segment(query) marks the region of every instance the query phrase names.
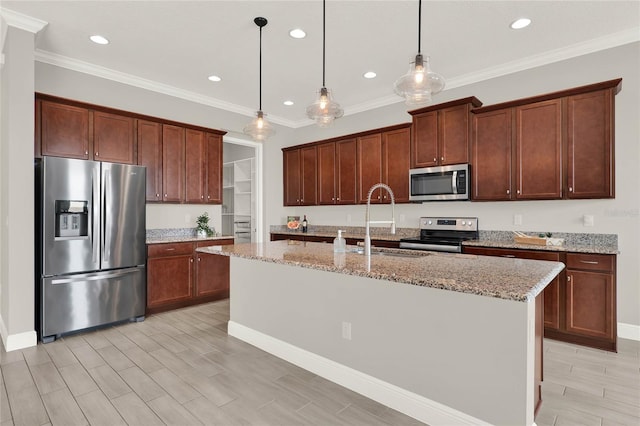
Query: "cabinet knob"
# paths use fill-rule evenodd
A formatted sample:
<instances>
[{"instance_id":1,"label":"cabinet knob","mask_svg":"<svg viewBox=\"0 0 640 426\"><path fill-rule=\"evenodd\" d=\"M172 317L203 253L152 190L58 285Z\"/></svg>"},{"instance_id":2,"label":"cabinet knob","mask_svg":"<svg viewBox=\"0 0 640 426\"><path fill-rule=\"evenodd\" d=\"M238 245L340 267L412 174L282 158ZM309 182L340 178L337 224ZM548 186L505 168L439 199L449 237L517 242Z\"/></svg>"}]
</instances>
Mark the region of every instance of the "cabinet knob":
<instances>
[{"instance_id":1,"label":"cabinet knob","mask_svg":"<svg viewBox=\"0 0 640 426\"><path fill-rule=\"evenodd\" d=\"M98 157L99 155L99 153L97 152L95 152L95 156Z\"/></svg>"},{"instance_id":2,"label":"cabinet knob","mask_svg":"<svg viewBox=\"0 0 640 426\"><path fill-rule=\"evenodd\" d=\"M208 195L207 198L208 199L212 198Z\"/></svg>"},{"instance_id":3,"label":"cabinet knob","mask_svg":"<svg viewBox=\"0 0 640 426\"><path fill-rule=\"evenodd\" d=\"M167 197L167 194L165 192L164 197Z\"/></svg>"},{"instance_id":4,"label":"cabinet knob","mask_svg":"<svg viewBox=\"0 0 640 426\"><path fill-rule=\"evenodd\" d=\"M444 161L444 157L441 157L441 161Z\"/></svg>"},{"instance_id":5,"label":"cabinet knob","mask_svg":"<svg viewBox=\"0 0 640 426\"><path fill-rule=\"evenodd\" d=\"M569 192L573 192L573 189L570 185L569 190Z\"/></svg>"},{"instance_id":6,"label":"cabinet knob","mask_svg":"<svg viewBox=\"0 0 640 426\"><path fill-rule=\"evenodd\" d=\"M569 275L567 275L567 281L571 281L571 276Z\"/></svg>"},{"instance_id":7,"label":"cabinet knob","mask_svg":"<svg viewBox=\"0 0 640 426\"><path fill-rule=\"evenodd\" d=\"M190 262L193 263L193 258L192 259L191 257Z\"/></svg>"},{"instance_id":8,"label":"cabinet knob","mask_svg":"<svg viewBox=\"0 0 640 426\"><path fill-rule=\"evenodd\" d=\"M88 155L88 151L85 151L85 155Z\"/></svg>"},{"instance_id":9,"label":"cabinet knob","mask_svg":"<svg viewBox=\"0 0 640 426\"><path fill-rule=\"evenodd\" d=\"M160 194L156 193L156 197L159 198L160 196Z\"/></svg>"},{"instance_id":10,"label":"cabinet knob","mask_svg":"<svg viewBox=\"0 0 640 426\"><path fill-rule=\"evenodd\" d=\"M339 197L335 199L338 201L341 199Z\"/></svg>"},{"instance_id":11,"label":"cabinet knob","mask_svg":"<svg viewBox=\"0 0 640 426\"><path fill-rule=\"evenodd\" d=\"M433 160L433 162L437 162L437 158L434 157Z\"/></svg>"},{"instance_id":12,"label":"cabinet knob","mask_svg":"<svg viewBox=\"0 0 640 426\"><path fill-rule=\"evenodd\" d=\"M518 194L520 194L520 190L518 188L517 193Z\"/></svg>"},{"instance_id":13,"label":"cabinet knob","mask_svg":"<svg viewBox=\"0 0 640 426\"><path fill-rule=\"evenodd\" d=\"M335 197L332 197L332 201L335 201Z\"/></svg>"},{"instance_id":14,"label":"cabinet knob","mask_svg":"<svg viewBox=\"0 0 640 426\"><path fill-rule=\"evenodd\" d=\"M204 195L201 195L201 199L204 199Z\"/></svg>"},{"instance_id":15,"label":"cabinet knob","mask_svg":"<svg viewBox=\"0 0 640 426\"><path fill-rule=\"evenodd\" d=\"M510 190L508 188L506 191L507 196L508 195L510 194Z\"/></svg>"},{"instance_id":16,"label":"cabinet knob","mask_svg":"<svg viewBox=\"0 0 640 426\"><path fill-rule=\"evenodd\" d=\"M198 262L202 261L201 260L200 256L199 258L198 256Z\"/></svg>"}]
</instances>

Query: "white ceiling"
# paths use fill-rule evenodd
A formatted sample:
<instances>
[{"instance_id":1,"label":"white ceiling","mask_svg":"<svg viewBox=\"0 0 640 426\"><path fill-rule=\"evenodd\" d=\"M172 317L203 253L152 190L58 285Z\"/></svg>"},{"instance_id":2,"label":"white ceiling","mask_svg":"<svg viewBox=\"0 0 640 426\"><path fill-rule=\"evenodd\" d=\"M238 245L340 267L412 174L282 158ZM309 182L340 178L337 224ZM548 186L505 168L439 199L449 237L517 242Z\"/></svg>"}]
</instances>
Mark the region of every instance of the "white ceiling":
<instances>
[{"instance_id":1,"label":"white ceiling","mask_svg":"<svg viewBox=\"0 0 640 426\"><path fill-rule=\"evenodd\" d=\"M263 81L262 108L272 122L293 127L308 125L304 110L322 84L322 2L318 0L267 1L20 1L2 0L3 18L15 20L17 12L49 23L36 37L36 60L86 72L183 97L251 116L258 110L258 64L259 30L252 20L258 16L266 17L270 23L263 29ZM422 6L422 54L430 56L433 70L444 76L450 88L598 50L640 40L640 1L425 1ZM326 84L347 114L401 101L393 92L393 82L405 73L417 50L417 21L418 1L348 1L328 0L326 7ZM509 28L511 22L524 15L534 21L527 29L516 31ZM308 32L304 40L290 39L288 31L297 26ZM101 34L112 42L102 47L89 41L91 34ZM361 75L370 70L377 72L377 78L367 81ZM222 82L212 83L206 78L213 73L222 77ZM293 106L282 105L285 100L295 101Z\"/></svg>"}]
</instances>

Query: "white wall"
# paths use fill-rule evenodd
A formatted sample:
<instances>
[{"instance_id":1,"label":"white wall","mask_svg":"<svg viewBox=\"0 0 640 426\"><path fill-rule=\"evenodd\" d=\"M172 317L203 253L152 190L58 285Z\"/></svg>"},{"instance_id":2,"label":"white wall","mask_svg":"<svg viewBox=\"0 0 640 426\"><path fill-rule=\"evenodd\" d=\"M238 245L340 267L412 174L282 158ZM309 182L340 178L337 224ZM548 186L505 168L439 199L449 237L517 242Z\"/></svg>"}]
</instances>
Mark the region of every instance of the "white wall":
<instances>
[{"instance_id":1,"label":"white wall","mask_svg":"<svg viewBox=\"0 0 640 426\"><path fill-rule=\"evenodd\" d=\"M417 227L419 216L478 216L481 230L522 230L560 232L576 232L618 234L619 239L618 274L617 278L618 322L637 326L631 330L640 336L640 232L640 175L638 171L640 160L640 42L623 46L443 92L433 100L438 103L475 95L486 105L532 96L622 77L622 90L615 98L616 198L609 200L574 200L511 202L440 202L396 206L396 217L401 227ZM277 194L278 199L268 205L268 224L284 224L288 215L307 215L310 224L364 226L365 206L282 207L282 180L281 173L268 174L265 188L272 198ZM289 146L408 121L412 118L406 112L404 103L341 118L328 130L310 126L296 130ZM372 210L372 218L389 217L389 207L377 206ZM282 167L282 154L269 144L268 155ZM594 227L584 227L582 219L585 214L594 216ZM522 226L513 226L513 214L522 214Z\"/></svg>"},{"instance_id":2,"label":"white wall","mask_svg":"<svg viewBox=\"0 0 640 426\"><path fill-rule=\"evenodd\" d=\"M9 26L3 50L5 61L1 76L2 95L0 120L1 124L0 142L0 331L6 350L13 350L35 345L37 336L34 331L35 292L34 279L34 192L33 139L34 131L33 108L34 72L33 61L34 33Z\"/></svg>"}]
</instances>

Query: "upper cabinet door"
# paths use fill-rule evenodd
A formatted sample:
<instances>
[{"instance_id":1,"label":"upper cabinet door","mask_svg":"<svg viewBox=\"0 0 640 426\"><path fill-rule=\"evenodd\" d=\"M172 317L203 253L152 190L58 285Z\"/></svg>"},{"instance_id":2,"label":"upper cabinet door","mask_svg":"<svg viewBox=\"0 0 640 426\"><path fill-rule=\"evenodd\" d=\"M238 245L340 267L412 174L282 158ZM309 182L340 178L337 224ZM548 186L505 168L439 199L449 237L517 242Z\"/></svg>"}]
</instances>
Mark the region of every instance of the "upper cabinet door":
<instances>
[{"instance_id":1,"label":"upper cabinet door","mask_svg":"<svg viewBox=\"0 0 640 426\"><path fill-rule=\"evenodd\" d=\"M284 196L284 206L295 206L300 204L300 187L301 177L300 173L301 169L301 164L300 149L283 151L283 167L284 189L283 198Z\"/></svg>"},{"instance_id":2,"label":"upper cabinet door","mask_svg":"<svg viewBox=\"0 0 640 426\"><path fill-rule=\"evenodd\" d=\"M512 109L509 108L476 114L472 118L473 126L472 153L472 200L510 200L512 196L511 184L512 164Z\"/></svg>"},{"instance_id":3,"label":"upper cabinet door","mask_svg":"<svg viewBox=\"0 0 640 426\"><path fill-rule=\"evenodd\" d=\"M469 113L470 108L468 104L464 104L444 109L439 112L439 165L465 164L469 162L469 136L470 132L469 121Z\"/></svg>"},{"instance_id":4,"label":"upper cabinet door","mask_svg":"<svg viewBox=\"0 0 640 426\"><path fill-rule=\"evenodd\" d=\"M40 125L41 135L41 151L43 156L54 156L89 160L89 109L51 102L43 100L41 104L41 121Z\"/></svg>"},{"instance_id":5,"label":"upper cabinet door","mask_svg":"<svg viewBox=\"0 0 640 426\"><path fill-rule=\"evenodd\" d=\"M97 161L103 161L127 164L136 164L136 151L134 133L134 118L97 111L93 111L94 146L93 159Z\"/></svg>"},{"instance_id":6,"label":"upper cabinet door","mask_svg":"<svg viewBox=\"0 0 640 426\"><path fill-rule=\"evenodd\" d=\"M382 182L382 137L380 133L370 135L357 138L358 170L357 176L358 180L358 203L367 203L368 191L374 185ZM380 190L376 190L372 195L371 200L372 203L378 203L382 202L382 196Z\"/></svg>"},{"instance_id":7,"label":"upper cabinet door","mask_svg":"<svg viewBox=\"0 0 640 426\"><path fill-rule=\"evenodd\" d=\"M323 144L317 146L318 179L318 203L321 205L327 205L336 204L336 143L332 142Z\"/></svg>"},{"instance_id":8,"label":"upper cabinet door","mask_svg":"<svg viewBox=\"0 0 640 426\"><path fill-rule=\"evenodd\" d=\"M515 108L516 118L516 199L562 199L562 99L555 99L549 101L539 102Z\"/></svg>"},{"instance_id":9,"label":"upper cabinet door","mask_svg":"<svg viewBox=\"0 0 640 426\"><path fill-rule=\"evenodd\" d=\"M357 181L356 177L357 165L357 143L355 138L337 141L336 144L336 204L356 204L357 196Z\"/></svg>"},{"instance_id":10,"label":"upper cabinet door","mask_svg":"<svg viewBox=\"0 0 640 426\"><path fill-rule=\"evenodd\" d=\"M613 113L614 93L612 88L611 89L567 97L567 197L575 199L580 198L614 198L614 172Z\"/></svg>"},{"instance_id":11,"label":"upper cabinet door","mask_svg":"<svg viewBox=\"0 0 640 426\"><path fill-rule=\"evenodd\" d=\"M222 136L217 134L209 133L205 133L206 151L206 203L222 204L222 175L223 145Z\"/></svg>"},{"instance_id":12,"label":"upper cabinet door","mask_svg":"<svg viewBox=\"0 0 640 426\"><path fill-rule=\"evenodd\" d=\"M438 165L438 111L436 110L413 116L413 139L411 161L411 167L416 168L429 167Z\"/></svg>"},{"instance_id":13,"label":"upper cabinet door","mask_svg":"<svg viewBox=\"0 0 640 426\"><path fill-rule=\"evenodd\" d=\"M301 192L300 205L317 205L317 146L312 146L310 147L301 148L301 170L300 175L302 180L301 183Z\"/></svg>"},{"instance_id":14,"label":"upper cabinet door","mask_svg":"<svg viewBox=\"0 0 640 426\"><path fill-rule=\"evenodd\" d=\"M205 203L205 198L204 190L205 184L205 143L204 132L198 130L186 129L185 132L185 201L188 203Z\"/></svg>"},{"instance_id":15,"label":"upper cabinet door","mask_svg":"<svg viewBox=\"0 0 640 426\"><path fill-rule=\"evenodd\" d=\"M138 164L147 167L146 184L146 201L157 202L162 201L163 196L162 187L162 125L159 123L141 120L138 120L137 125Z\"/></svg>"},{"instance_id":16,"label":"upper cabinet door","mask_svg":"<svg viewBox=\"0 0 640 426\"><path fill-rule=\"evenodd\" d=\"M163 201L170 202L182 202L184 198L185 178L185 129L181 127L170 125L163 125L163 141L162 145L163 151L163 186L164 190Z\"/></svg>"},{"instance_id":17,"label":"upper cabinet door","mask_svg":"<svg viewBox=\"0 0 640 426\"><path fill-rule=\"evenodd\" d=\"M395 198L395 202L409 202L409 179L410 157L411 131L410 127L382 133L383 181L392 189ZM386 191L381 191L382 199L384 203L390 203L390 197Z\"/></svg>"}]
</instances>

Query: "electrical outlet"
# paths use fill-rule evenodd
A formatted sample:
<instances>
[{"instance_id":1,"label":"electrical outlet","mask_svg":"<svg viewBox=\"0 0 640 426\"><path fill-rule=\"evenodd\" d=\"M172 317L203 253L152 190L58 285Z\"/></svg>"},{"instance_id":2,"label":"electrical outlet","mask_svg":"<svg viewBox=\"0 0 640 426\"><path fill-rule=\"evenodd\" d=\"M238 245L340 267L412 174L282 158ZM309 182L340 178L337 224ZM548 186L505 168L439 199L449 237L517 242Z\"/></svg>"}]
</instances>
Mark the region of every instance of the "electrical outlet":
<instances>
[{"instance_id":1,"label":"electrical outlet","mask_svg":"<svg viewBox=\"0 0 640 426\"><path fill-rule=\"evenodd\" d=\"M513 220L513 224L516 225L522 225L522 215L520 214L514 214Z\"/></svg>"},{"instance_id":2,"label":"electrical outlet","mask_svg":"<svg viewBox=\"0 0 640 426\"><path fill-rule=\"evenodd\" d=\"M351 328L351 323L349 322L342 322L342 338L346 340L350 340L352 339Z\"/></svg>"},{"instance_id":3,"label":"electrical outlet","mask_svg":"<svg viewBox=\"0 0 640 426\"><path fill-rule=\"evenodd\" d=\"M586 227L593 227L594 225L594 216L592 215L584 215L583 218L583 225Z\"/></svg>"}]
</instances>

